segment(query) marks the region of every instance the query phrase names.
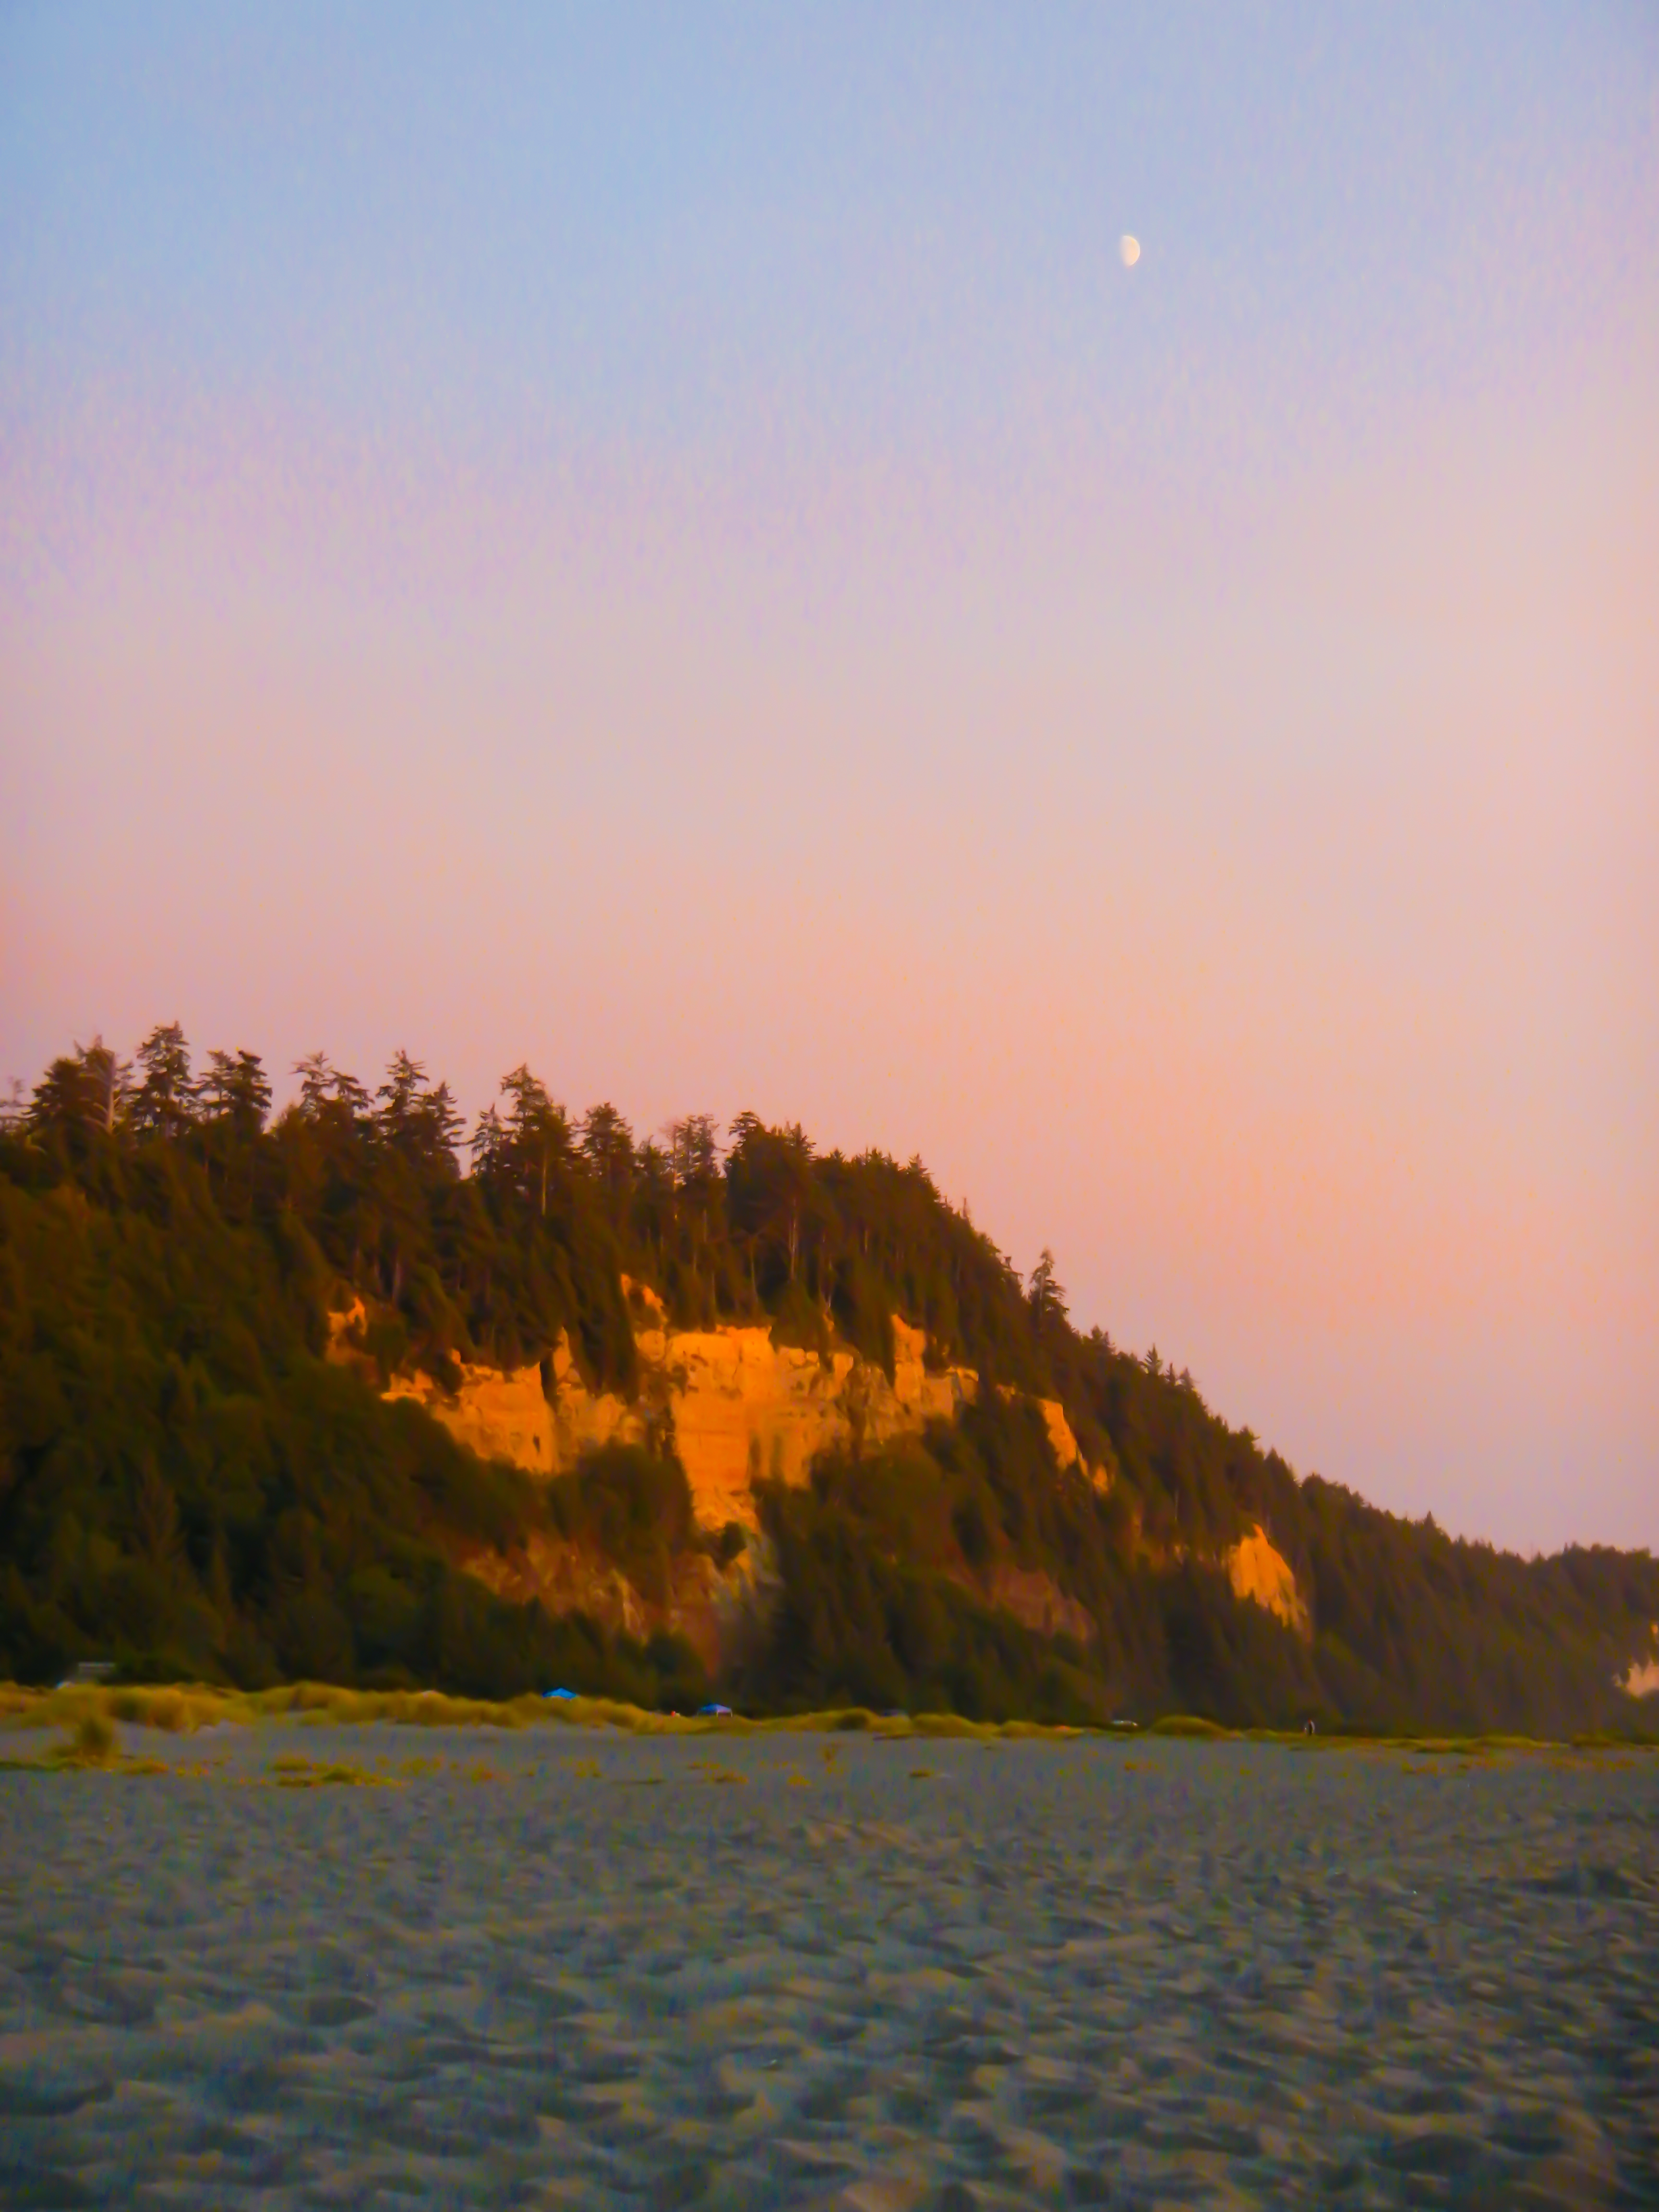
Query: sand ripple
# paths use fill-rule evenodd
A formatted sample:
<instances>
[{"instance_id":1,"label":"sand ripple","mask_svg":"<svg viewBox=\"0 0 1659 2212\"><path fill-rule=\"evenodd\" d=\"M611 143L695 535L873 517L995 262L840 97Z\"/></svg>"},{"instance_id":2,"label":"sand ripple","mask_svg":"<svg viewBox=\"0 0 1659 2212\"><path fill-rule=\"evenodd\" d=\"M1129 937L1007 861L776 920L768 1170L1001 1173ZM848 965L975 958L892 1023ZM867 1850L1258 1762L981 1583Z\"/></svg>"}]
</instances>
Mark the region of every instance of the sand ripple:
<instances>
[{"instance_id":1,"label":"sand ripple","mask_svg":"<svg viewBox=\"0 0 1659 2212\"><path fill-rule=\"evenodd\" d=\"M0 2200L9 2205L627 2207L835 2205L861 2212L1036 2205L1659 2206L1659 1760L1527 1755L1487 1763L1250 1745L902 1742L806 1738L678 1741L293 1728L216 1738L210 1753L128 1735L167 1773L0 1773ZM392 1786L293 1786L295 1753Z\"/></svg>"}]
</instances>

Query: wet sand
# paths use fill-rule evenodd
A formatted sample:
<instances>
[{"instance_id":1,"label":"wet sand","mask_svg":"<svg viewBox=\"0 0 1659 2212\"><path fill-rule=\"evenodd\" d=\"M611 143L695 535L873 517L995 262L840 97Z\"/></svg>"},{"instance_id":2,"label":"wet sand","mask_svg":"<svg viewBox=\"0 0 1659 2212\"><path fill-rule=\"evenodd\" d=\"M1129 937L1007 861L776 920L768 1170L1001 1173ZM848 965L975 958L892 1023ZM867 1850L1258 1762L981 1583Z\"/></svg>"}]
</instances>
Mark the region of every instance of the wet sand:
<instances>
[{"instance_id":1,"label":"wet sand","mask_svg":"<svg viewBox=\"0 0 1659 2212\"><path fill-rule=\"evenodd\" d=\"M178 1739L123 1729L125 1749L162 1761L167 1772L0 1772L0 2201L9 2206L783 2206L1170 2205L1659 2206L1659 1758L1528 1753L1490 1761L1242 1743L896 1741L818 1735L653 1740L586 1732L270 1726ZM333 1761L386 1786L317 1781ZM9 1737L0 1752L33 1757L40 1738Z\"/></svg>"}]
</instances>

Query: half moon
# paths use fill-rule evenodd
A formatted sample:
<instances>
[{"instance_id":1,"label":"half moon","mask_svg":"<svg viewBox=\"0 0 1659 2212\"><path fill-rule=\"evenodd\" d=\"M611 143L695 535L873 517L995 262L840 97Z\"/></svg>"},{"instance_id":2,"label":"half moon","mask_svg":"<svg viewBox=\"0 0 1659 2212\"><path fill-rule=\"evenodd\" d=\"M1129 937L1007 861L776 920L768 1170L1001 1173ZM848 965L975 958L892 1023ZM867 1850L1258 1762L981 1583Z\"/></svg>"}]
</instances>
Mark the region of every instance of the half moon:
<instances>
[{"instance_id":1,"label":"half moon","mask_svg":"<svg viewBox=\"0 0 1659 2212\"><path fill-rule=\"evenodd\" d=\"M1141 249L1138 240L1133 235L1126 234L1120 240L1120 255L1126 269L1133 267L1140 257Z\"/></svg>"}]
</instances>

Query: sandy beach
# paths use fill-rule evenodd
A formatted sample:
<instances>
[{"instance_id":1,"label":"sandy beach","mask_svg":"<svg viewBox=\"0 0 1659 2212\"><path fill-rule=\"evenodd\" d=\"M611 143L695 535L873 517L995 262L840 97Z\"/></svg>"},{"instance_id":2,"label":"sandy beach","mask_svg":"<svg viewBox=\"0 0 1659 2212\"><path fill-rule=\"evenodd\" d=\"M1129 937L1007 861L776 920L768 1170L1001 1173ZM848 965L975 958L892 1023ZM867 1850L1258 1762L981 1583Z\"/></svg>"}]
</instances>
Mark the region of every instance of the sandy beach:
<instances>
[{"instance_id":1,"label":"sandy beach","mask_svg":"<svg viewBox=\"0 0 1659 2212\"><path fill-rule=\"evenodd\" d=\"M1659 2205L1659 1757L1598 1752L1455 1756L1237 1742L879 1741L852 1735L633 1738L601 1731L288 1725L169 1736L125 1728L122 1748L161 1771L0 1772L0 2198L9 2206L728 2206L1303 2205ZM37 1757L41 1739L13 1733L0 1752Z\"/></svg>"}]
</instances>

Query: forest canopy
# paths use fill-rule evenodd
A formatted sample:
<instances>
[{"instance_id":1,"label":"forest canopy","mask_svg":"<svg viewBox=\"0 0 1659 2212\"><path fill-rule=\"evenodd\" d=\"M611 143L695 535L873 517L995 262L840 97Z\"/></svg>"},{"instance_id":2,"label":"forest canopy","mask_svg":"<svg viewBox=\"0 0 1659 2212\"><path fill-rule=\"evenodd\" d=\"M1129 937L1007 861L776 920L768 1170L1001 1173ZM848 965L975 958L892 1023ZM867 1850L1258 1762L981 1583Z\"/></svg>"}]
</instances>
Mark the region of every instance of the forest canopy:
<instances>
[{"instance_id":1,"label":"forest canopy","mask_svg":"<svg viewBox=\"0 0 1659 2212\"><path fill-rule=\"evenodd\" d=\"M741 1693L761 1707L837 1701L1087 1719L1182 1709L1234 1721L1569 1730L1641 1725L1643 1710L1613 1682L1659 1619L1659 1570L1647 1554L1580 1549L1530 1563L1387 1514L1286 1464L1209 1409L1188 1374L1074 1328L1051 1254L1026 1278L914 1160L818 1151L799 1126L690 1114L644 1137L607 1101L574 1115L522 1064L469 1128L447 1085L401 1051L373 1087L310 1054L283 1108L258 1054L217 1048L198 1066L177 1023L155 1028L127 1061L99 1041L57 1059L0 1126L0 1673L45 1678L79 1656L115 1651L130 1670L260 1684L294 1675L505 1693L553 1683L684 1705L709 1686L695 1654L672 1634L633 1638L491 1594L465 1563L541 1528L654 1588L702 1537L672 1459L624 1451L550 1485L475 1459L423 1413L326 1359L328 1311L361 1297L373 1366L450 1375L459 1361L522 1367L566 1336L588 1381L627 1395L638 1381L624 1277L654 1285L677 1326L763 1322L779 1340L824 1352L841 1343L893 1371L895 1317L927 1330L930 1359L976 1370L981 1397L961 1421L877 1454L825 1458L805 1486L766 1492L761 1517L779 1593L765 1638L743 1655ZM1305 1638L1232 1594L1220 1562L1258 1522L1293 1568L1312 1618ZM1101 1485L1058 1468L1028 1395L1058 1398ZM1039 1577L1065 1601L1065 1628L1024 1626L997 1595Z\"/></svg>"}]
</instances>

